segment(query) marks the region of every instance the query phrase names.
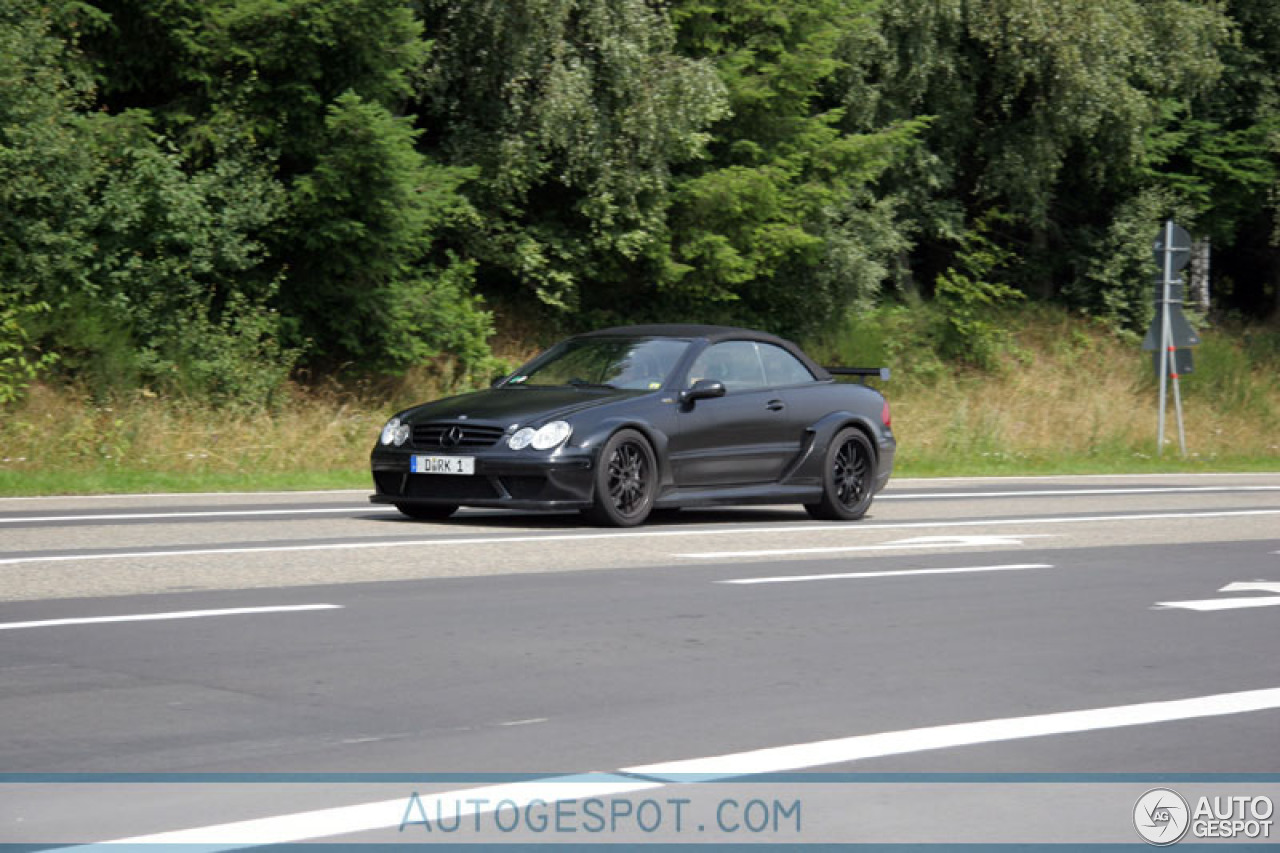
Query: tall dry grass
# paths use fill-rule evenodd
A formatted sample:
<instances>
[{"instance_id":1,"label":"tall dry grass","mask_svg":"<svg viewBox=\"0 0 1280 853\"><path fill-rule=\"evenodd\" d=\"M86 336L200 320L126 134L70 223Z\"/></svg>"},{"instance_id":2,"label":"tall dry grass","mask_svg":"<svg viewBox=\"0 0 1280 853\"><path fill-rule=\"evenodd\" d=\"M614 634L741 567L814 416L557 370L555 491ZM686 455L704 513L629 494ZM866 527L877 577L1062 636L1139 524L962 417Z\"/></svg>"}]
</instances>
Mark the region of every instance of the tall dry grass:
<instances>
[{"instance_id":1,"label":"tall dry grass","mask_svg":"<svg viewBox=\"0 0 1280 853\"><path fill-rule=\"evenodd\" d=\"M366 454L382 422L382 407L350 395L291 388L287 400L273 410L219 408L195 401L180 401L139 394L99 403L80 390L35 385L18 408L6 413L0 427L0 475L56 472L109 474L113 472L137 474L151 472L194 477L215 473L251 476L303 471L330 472L354 468L362 448Z\"/></svg>"},{"instance_id":2,"label":"tall dry grass","mask_svg":"<svg viewBox=\"0 0 1280 853\"><path fill-rule=\"evenodd\" d=\"M1041 310L1010 315L1010 345L998 370L988 373L957 371L917 381L908 374L901 390L890 384L885 390L894 405L894 423L901 444L902 473L1000 473L1008 471L1139 470L1156 465L1159 394L1150 354L1140 350L1137 340L1111 333L1078 318ZM1238 335L1212 329L1204 331L1205 345L1196 351L1197 371L1179 379L1188 461L1195 465L1280 468L1280 384L1274 380L1280 359L1249 360ZM1172 386L1167 392L1164 462L1175 465L1180 458Z\"/></svg>"},{"instance_id":3,"label":"tall dry grass","mask_svg":"<svg viewBox=\"0 0 1280 853\"><path fill-rule=\"evenodd\" d=\"M141 392L104 402L84 390L36 385L21 403L0 410L0 494L24 494L167 489L361 487L368 485L367 456L382 425L394 410L450 392L447 375L424 369L393 384L313 387L294 385L271 410L219 408L198 401L163 399ZM1170 404L1164 457L1156 460L1157 390L1148 355L1136 343L1061 312L1036 309L1009 315L1010 346L998 371L987 373L953 368L933 358L918 325L883 323L893 334L892 346L827 354L828 362L889 363L896 375L884 389L891 402L899 445L898 474L962 474L1148 470L1181 465ZM1207 331L1194 374L1182 384L1189 464L1197 468L1280 468L1280 335ZM502 345L509 361L517 362L535 349L508 334Z\"/></svg>"}]
</instances>

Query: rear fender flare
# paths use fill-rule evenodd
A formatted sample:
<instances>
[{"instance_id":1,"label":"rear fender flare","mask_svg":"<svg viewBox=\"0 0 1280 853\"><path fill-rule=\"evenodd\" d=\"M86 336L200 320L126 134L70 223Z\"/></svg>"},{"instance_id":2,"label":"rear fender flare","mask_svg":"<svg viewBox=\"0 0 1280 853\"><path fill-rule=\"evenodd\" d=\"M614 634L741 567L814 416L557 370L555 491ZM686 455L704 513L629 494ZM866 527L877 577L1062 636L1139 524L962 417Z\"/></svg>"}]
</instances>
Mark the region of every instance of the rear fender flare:
<instances>
[{"instance_id":1,"label":"rear fender flare","mask_svg":"<svg viewBox=\"0 0 1280 853\"><path fill-rule=\"evenodd\" d=\"M876 467L879 468L880 444L875 425L868 418L846 411L830 413L810 426L807 431L812 437L805 442L805 451L785 479L792 480L821 482L823 462L828 447L837 433L847 427L859 428L866 435L876 456Z\"/></svg>"}]
</instances>

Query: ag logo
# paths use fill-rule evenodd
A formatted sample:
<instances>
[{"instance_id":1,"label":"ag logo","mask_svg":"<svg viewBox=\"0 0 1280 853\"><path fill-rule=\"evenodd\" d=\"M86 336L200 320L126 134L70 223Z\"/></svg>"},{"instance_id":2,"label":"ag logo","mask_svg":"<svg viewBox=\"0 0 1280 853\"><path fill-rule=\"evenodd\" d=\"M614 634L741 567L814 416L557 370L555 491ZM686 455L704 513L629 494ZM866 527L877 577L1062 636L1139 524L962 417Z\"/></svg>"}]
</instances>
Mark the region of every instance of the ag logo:
<instances>
[{"instance_id":1,"label":"ag logo","mask_svg":"<svg viewBox=\"0 0 1280 853\"><path fill-rule=\"evenodd\" d=\"M1156 788L1147 792L1139 798L1134 809L1134 824L1141 837L1150 844L1161 846L1171 845L1181 840L1187 832L1190 822L1190 814L1186 801L1174 791L1163 788Z\"/></svg>"}]
</instances>

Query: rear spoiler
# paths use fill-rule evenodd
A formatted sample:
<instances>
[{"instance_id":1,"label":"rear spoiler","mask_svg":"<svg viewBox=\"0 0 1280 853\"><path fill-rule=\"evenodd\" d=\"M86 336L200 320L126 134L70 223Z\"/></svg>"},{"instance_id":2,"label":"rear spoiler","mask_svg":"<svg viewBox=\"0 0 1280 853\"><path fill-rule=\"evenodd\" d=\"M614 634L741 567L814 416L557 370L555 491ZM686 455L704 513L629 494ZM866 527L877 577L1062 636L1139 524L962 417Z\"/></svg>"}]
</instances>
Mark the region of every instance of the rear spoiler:
<instances>
[{"instance_id":1,"label":"rear spoiler","mask_svg":"<svg viewBox=\"0 0 1280 853\"><path fill-rule=\"evenodd\" d=\"M866 378L876 378L887 382L890 378L890 369L886 367L871 368L863 367L826 367L827 372L834 376L851 376L862 377L862 384L866 384Z\"/></svg>"}]
</instances>

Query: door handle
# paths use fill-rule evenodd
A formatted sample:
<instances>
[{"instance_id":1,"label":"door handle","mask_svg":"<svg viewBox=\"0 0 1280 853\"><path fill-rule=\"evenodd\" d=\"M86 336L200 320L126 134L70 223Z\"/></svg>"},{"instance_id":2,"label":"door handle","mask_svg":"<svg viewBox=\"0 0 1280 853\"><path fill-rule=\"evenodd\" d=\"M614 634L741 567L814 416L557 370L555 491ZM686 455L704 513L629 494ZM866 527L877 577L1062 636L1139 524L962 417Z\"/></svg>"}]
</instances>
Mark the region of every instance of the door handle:
<instances>
[{"instance_id":1,"label":"door handle","mask_svg":"<svg viewBox=\"0 0 1280 853\"><path fill-rule=\"evenodd\" d=\"M767 409L776 412L781 411L785 408L785 404L779 400L772 400L767 403Z\"/></svg>"}]
</instances>

